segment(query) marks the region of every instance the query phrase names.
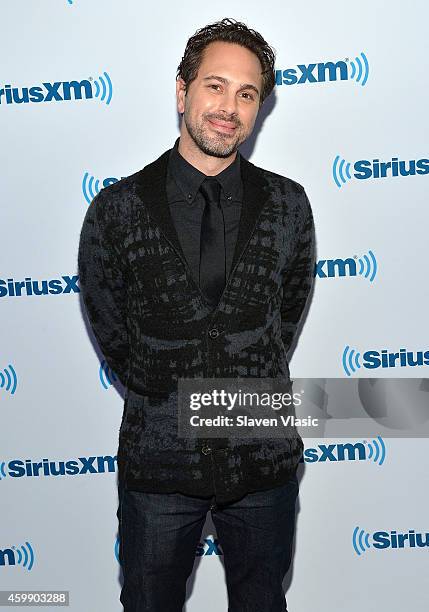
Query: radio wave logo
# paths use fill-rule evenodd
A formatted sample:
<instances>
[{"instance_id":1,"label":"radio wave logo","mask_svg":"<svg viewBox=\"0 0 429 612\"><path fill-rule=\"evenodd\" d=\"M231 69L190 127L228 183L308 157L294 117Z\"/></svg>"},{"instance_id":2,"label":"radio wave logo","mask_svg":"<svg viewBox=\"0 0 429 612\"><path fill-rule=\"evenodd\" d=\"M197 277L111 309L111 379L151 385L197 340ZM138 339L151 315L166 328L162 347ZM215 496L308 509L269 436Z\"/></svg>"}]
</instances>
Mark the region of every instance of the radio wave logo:
<instances>
[{"instance_id":1,"label":"radio wave logo","mask_svg":"<svg viewBox=\"0 0 429 612\"><path fill-rule=\"evenodd\" d=\"M114 371L110 368L105 360L102 360L99 370L99 375L100 381L102 385L107 390L112 384L118 380L118 379Z\"/></svg>"},{"instance_id":2,"label":"radio wave logo","mask_svg":"<svg viewBox=\"0 0 429 612\"><path fill-rule=\"evenodd\" d=\"M369 64L368 59L364 52L361 52L353 61L348 58L344 60L323 62L307 64L300 64L293 68L275 70L275 82L277 86L311 83L319 83L328 81L347 80L354 80L362 86L366 85L369 75Z\"/></svg>"},{"instance_id":3,"label":"radio wave logo","mask_svg":"<svg viewBox=\"0 0 429 612\"><path fill-rule=\"evenodd\" d=\"M360 353L355 350L356 349L351 349L349 345L347 345L343 352L342 360L343 368L347 376L351 376L353 372L354 373L361 368L360 357L361 357Z\"/></svg>"},{"instance_id":4,"label":"radio wave logo","mask_svg":"<svg viewBox=\"0 0 429 612\"><path fill-rule=\"evenodd\" d=\"M0 549L0 566L5 566L6 564L10 566L15 565L20 565L30 571L33 566L35 557L33 549L31 545L27 540L23 545L17 546L12 546L9 548Z\"/></svg>"},{"instance_id":5,"label":"radio wave logo","mask_svg":"<svg viewBox=\"0 0 429 612\"><path fill-rule=\"evenodd\" d=\"M85 172L82 183L82 189L84 197L89 205L93 199L100 191L100 180L96 179L87 172Z\"/></svg>"},{"instance_id":6,"label":"radio wave logo","mask_svg":"<svg viewBox=\"0 0 429 612\"><path fill-rule=\"evenodd\" d=\"M16 372L12 365L10 364L4 368L2 372L0 369L0 389L8 392L12 395L15 393L17 385L17 377Z\"/></svg>"},{"instance_id":7,"label":"radio wave logo","mask_svg":"<svg viewBox=\"0 0 429 612\"><path fill-rule=\"evenodd\" d=\"M347 162L338 155L337 155L334 160L332 169L333 177L335 184L340 188L349 180L353 177L350 172L351 164L350 162Z\"/></svg>"},{"instance_id":8,"label":"radio wave logo","mask_svg":"<svg viewBox=\"0 0 429 612\"><path fill-rule=\"evenodd\" d=\"M381 436L377 436L377 438L370 441L364 441L367 445L369 449L368 460L371 460L381 466L384 462L386 455L385 443Z\"/></svg>"},{"instance_id":9,"label":"radio wave logo","mask_svg":"<svg viewBox=\"0 0 429 612\"><path fill-rule=\"evenodd\" d=\"M356 56L354 62L352 59L349 64L351 71L349 77L350 79L355 80L363 86L365 86L368 79L369 73L369 65L368 60L365 53L361 52L360 56Z\"/></svg>"},{"instance_id":10,"label":"radio wave logo","mask_svg":"<svg viewBox=\"0 0 429 612\"><path fill-rule=\"evenodd\" d=\"M352 541L353 547L357 555L359 556L372 546L369 541L370 537L370 534L357 526L353 532Z\"/></svg>"},{"instance_id":11,"label":"radio wave logo","mask_svg":"<svg viewBox=\"0 0 429 612\"><path fill-rule=\"evenodd\" d=\"M119 537L117 537L114 546L114 554L116 559L118 563L121 563L119 557L119 549L120 541Z\"/></svg>"},{"instance_id":12,"label":"radio wave logo","mask_svg":"<svg viewBox=\"0 0 429 612\"><path fill-rule=\"evenodd\" d=\"M377 263L376 258L372 250L369 250L368 253L359 258L356 256L344 259L338 258L334 260L320 260L315 263L314 276L321 278L326 278L362 275L372 283L377 273Z\"/></svg>"},{"instance_id":13,"label":"radio wave logo","mask_svg":"<svg viewBox=\"0 0 429 612\"><path fill-rule=\"evenodd\" d=\"M111 79L105 70L102 75L98 79L93 81L93 86L95 89L95 97L100 99L108 105L109 105L111 100L113 91Z\"/></svg>"},{"instance_id":14,"label":"radio wave logo","mask_svg":"<svg viewBox=\"0 0 429 612\"><path fill-rule=\"evenodd\" d=\"M358 274L367 278L372 283L377 273L377 262L374 253L369 249L368 255L364 255L360 258L358 260L360 266Z\"/></svg>"}]
</instances>

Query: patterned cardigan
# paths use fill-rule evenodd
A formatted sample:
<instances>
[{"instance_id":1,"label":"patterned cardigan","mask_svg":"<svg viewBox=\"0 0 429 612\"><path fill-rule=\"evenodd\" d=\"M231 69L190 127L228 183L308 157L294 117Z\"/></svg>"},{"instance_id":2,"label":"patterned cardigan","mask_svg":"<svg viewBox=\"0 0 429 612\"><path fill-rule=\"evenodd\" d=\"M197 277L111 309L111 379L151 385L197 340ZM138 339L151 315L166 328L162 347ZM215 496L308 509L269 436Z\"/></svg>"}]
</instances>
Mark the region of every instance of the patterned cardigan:
<instances>
[{"instance_id":1,"label":"patterned cardigan","mask_svg":"<svg viewBox=\"0 0 429 612\"><path fill-rule=\"evenodd\" d=\"M177 436L177 383L180 378L282 378L290 381L287 353L296 335L297 327L314 281L315 245L313 214L304 188L293 180L258 167L241 156L240 162L243 184L243 204L233 261L224 291L215 309L210 307L194 279L179 242L167 202L166 177L170 149L141 170L101 190L87 210L80 235L78 262L80 287L89 323L107 362L126 389L117 458L120 484L138 490L157 492L180 492L203 496L215 494L218 502L236 500L246 493L281 485L291 478L301 457L303 444L300 436L281 438L193 440Z\"/></svg>"}]
</instances>

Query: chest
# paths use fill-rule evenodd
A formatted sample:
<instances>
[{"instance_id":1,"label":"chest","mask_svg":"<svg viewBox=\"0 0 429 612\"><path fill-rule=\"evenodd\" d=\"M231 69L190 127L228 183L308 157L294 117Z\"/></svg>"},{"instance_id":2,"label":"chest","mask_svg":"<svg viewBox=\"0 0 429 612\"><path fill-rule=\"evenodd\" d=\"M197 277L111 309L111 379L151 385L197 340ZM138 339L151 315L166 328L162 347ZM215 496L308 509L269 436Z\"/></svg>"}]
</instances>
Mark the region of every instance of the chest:
<instances>
[{"instance_id":1,"label":"chest","mask_svg":"<svg viewBox=\"0 0 429 612\"><path fill-rule=\"evenodd\" d=\"M224 301L245 300L249 306L265 303L279 292L285 269L294 252L296 238L293 222L282 203L268 200L262 208L248 232L239 240L235 240L233 250L233 262L230 267L223 296ZM175 304L194 298L204 301L197 285L179 237L176 232L176 240L142 207L138 207L135 211L124 239L123 254L127 266L129 289L132 293L160 304L171 302ZM171 226L175 220L170 216Z\"/></svg>"}]
</instances>

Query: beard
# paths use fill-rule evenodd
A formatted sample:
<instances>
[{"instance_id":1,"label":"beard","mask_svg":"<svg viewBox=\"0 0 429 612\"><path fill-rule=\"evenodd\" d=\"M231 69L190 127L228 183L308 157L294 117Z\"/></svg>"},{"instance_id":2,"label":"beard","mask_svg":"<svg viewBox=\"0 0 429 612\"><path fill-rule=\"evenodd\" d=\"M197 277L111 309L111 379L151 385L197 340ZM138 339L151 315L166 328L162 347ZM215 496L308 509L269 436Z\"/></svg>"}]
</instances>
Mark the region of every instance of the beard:
<instances>
[{"instance_id":1,"label":"beard","mask_svg":"<svg viewBox=\"0 0 429 612\"><path fill-rule=\"evenodd\" d=\"M208 155L220 158L226 158L235 152L246 138L243 134L241 122L237 119L227 119L224 117L216 117L212 115L203 115L200 121L192 121L186 108L183 117L188 133L194 142L202 152ZM233 136L219 132L209 135L206 127L208 118L215 119L219 119L234 122L237 127Z\"/></svg>"}]
</instances>

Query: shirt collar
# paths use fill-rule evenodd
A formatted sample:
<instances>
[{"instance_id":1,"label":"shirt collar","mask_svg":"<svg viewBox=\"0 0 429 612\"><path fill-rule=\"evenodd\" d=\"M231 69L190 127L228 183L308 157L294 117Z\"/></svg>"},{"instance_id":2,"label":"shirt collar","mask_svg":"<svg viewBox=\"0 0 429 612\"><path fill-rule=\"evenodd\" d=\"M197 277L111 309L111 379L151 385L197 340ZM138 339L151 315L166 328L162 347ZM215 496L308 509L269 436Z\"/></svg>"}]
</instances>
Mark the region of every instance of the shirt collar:
<instances>
[{"instance_id":1,"label":"shirt collar","mask_svg":"<svg viewBox=\"0 0 429 612\"><path fill-rule=\"evenodd\" d=\"M178 148L180 137L178 137L170 153L168 165L168 168L187 202L192 203L195 199L196 195L200 188L202 182L207 176L192 165L179 153ZM240 163L240 152L237 150L237 155L232 163L214 177L220 182L226 200L236 200L241 201L242 195L242 189Z\"/></svg>"}]
</instances>

